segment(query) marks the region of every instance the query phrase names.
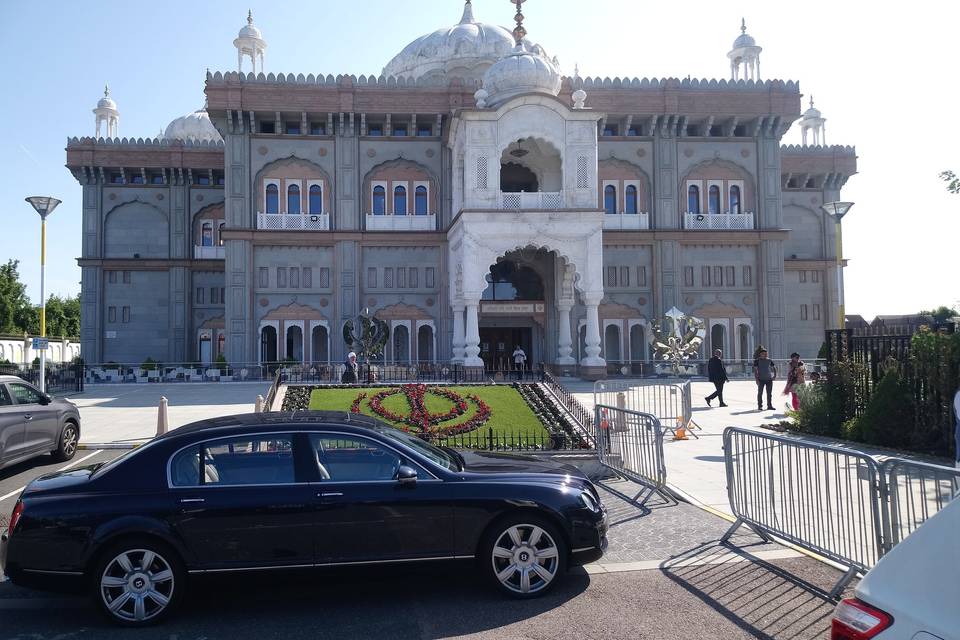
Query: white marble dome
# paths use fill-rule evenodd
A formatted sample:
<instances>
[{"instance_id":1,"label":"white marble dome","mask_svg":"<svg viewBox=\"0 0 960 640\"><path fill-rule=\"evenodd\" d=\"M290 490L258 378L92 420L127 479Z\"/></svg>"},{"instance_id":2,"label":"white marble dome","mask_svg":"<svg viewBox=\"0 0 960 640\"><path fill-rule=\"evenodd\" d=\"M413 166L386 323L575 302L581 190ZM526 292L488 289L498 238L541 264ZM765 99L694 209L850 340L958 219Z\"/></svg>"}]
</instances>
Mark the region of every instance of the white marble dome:
<instances>
[{"instance_id":1,"label":"white marble dome","mask_svg":"<svg viewBox=\"0 0 960 640\"><path fill-rule=\"evenodd\" d=\"M97 106L98 109L109 109L116 110L117 106L114 100L110 96L108 87L105 87L104 96L98 101Z\"/></svg>"},{"instance_id":2,"label":"white marble dome","mask_svg":"<svg viewBox=\"0 0 960 640\"><path fill-rule=\"evenodd\" d=\"M748 34L744 33L738 37L733 44L733 49L756 46L756 42L754 38Z\"/></svg>"},{"instance_id":3,"label":"white marble dome","mask_svg":"<svg viewBox=\"0 0 960 640\"><path fill-rule=\"evenodd\" d=\"M253 25L252 12L248 11L247 25L240 29L238 35L238 39L255 39L262 40L262 33L257 27Z\"/></svg>"},{"instance_id":4,"label":"white marble dome","mask_svg":"<svg viewBox=\"0 0 960 640\"><path fill-rule=\"evenodd\" d=\"M188 140L212 142L222 142L222 137L212 123L205 109L202 109L175 119L165 129L163 137L169 140Z\"/></svg>"},{"instance_id":5,"label":"white marble dome","mask_svg":"<svg viewBox=\"0 0 960 640\"><path fill-rule=\"evenodd\" d=\"M468 0L465 5L462 18L459 23L451 27L443 28L414 40L390 61L383 69L383 75L401 77L409 79L458 77L475 80L481 79L487 69L513 49L515 42L511 31L501 26L478 22L474 17L472 5ZM542 52L542 48L528 43L531 49Z\"/></svg>"},{"instance_id":6,"label":"white marble dome","mask_svg":"<svg viewBox=\"0 0 960 640\"><path fill-rule=\"evenodd\" d=\"M515 96L527 93L543 93L556 96L560 93L562 79L560 72L555 62L535 51L531 51L524 42L514 47L513 51L488 69L483 78L483 89L487 94L485 99L487 106L496 106Z\"/></svg>"}]
</instances>

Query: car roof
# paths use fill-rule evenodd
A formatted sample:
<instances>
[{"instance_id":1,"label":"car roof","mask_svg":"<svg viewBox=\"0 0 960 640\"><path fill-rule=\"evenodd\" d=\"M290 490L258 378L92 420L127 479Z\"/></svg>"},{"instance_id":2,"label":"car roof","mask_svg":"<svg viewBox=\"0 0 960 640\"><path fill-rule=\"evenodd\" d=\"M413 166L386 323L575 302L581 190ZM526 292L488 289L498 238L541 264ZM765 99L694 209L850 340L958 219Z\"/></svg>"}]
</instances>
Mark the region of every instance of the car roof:
<instances>
[{"instance_id":1,"label":"car roof","mask_svg":"<svg viewBox=\"0 0 960 640\"><path fill-rule=\"evenodd\" d=\"M0 375L0 383L7 382L28 382L22 378L18 376L12 375Z\"/></svg>"},{"instance_id":2,"label":"car roof","mask_svg":"<svg viewBox=\"0 0 960 640\"><path fill-rule=\"evenodd\" d=\"M329 426L333 425L350 430L356 429L359 433L362 429L381 428L386 424L372 417L341 411L288 411L286 412L273 412L237 414L198 421L175 429L163 435L158 439L170 439L205 433L228 429L238 433L252 432L266 428L271 430L300 424Z\"/></svg>"}]
</instances>

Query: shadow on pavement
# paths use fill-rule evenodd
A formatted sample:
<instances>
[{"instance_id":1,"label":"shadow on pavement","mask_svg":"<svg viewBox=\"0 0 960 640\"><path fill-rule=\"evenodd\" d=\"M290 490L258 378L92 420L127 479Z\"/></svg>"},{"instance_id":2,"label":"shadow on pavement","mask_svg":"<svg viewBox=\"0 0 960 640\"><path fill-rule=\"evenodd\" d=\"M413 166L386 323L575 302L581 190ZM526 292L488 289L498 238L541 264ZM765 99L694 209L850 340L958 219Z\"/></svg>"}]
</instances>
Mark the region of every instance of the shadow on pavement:
<instances>
[{"instance_id":1,"label":"shadow on pavement","mask_svg":"<svg viewBox=\"0 0 960 640\"><path fill-rule=\"evenodd\" d=\"M258 394L266 395L271 383L247 382L213 383L199 383L89 385L85 392L71 398L81 409L94 408L156 408L161 395L167 397L171 406L222 405L238 405L238 414L247 408L239 405L248 405L252 407Z\"/></svg>"},{"instance_id":2,"label":"shadow on pavement","mask_svg":"<svg viewBox=\"0 0 960 640\"><path fill-rule=\"evenodd\" d=\"M707 543L663 563L661 567L665 575L745 631L763 639L808 639L829 637L830 622L835 603L829 599L828 591L814 585L811 581L825 582L836 578L834 570L812 559L802 558L777 561L776 565L758 558L743 550L716 543ZM732 561L731 553L741 557L745 561Z\"/></svg>"},{"instance_id":3,"label":"shadow on pavement","mask_svg":"<svg viewBox=\"0 0 960 640\"><path fill-rule=\"evenodd\" d=\"M142 640L220 638L235 640L274 638L293 639L304 638L373 638L377 640L423 638L447 638L484 632L521 622L563 606L589 588L589 576L581 570L572 571L548 595L530 600L514 600L496 591L476 575L472 565L435 565L426 568L324 572L297 574L249 575L200 579L192 582L185 602L172 618L156 627L136 630L118 629L105 620L88 600L79 598L66 606L44 610L42 624L33 610L17 615L4 611L4 632L28 635L42 625L47 637L84 631L83 637L136 638Z\"/></svg>"}]
</instances>

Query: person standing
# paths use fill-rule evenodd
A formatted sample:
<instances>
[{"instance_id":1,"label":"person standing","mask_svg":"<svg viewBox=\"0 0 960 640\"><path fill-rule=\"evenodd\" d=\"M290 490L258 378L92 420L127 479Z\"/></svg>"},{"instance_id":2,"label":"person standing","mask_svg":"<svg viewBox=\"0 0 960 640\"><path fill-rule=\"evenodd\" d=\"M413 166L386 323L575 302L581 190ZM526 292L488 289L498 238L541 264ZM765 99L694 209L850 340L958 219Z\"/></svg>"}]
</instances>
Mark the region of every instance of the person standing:
<instances>
[{"instance_id":1,"label":"person standing","mask_svg":"<svg viewBox=\"0 0 960 640\"><path fill-rule=\"evenodd\" d=\"M791 356L786 384L783 393L791 395L791 407L796 412L799 408L799 398L796 391L799 386L805 384L805 365L798 353L794 352Z\"/></svg>"},{"instance_id":2,"label":"person standing","mask_svg":"<svg viewBox=\"0 0 960 640\"><path fill-rule=\"evenodd\" d=\"M956 467L960 470L960 388L959 388L955 395L953 405L956 423L955 430L955 459Z\"/></svg>"},{"instance_id":3,"label":"person standing","mask_svg":"<svg viewBox=\"0 0 960 640\"><path fill-rule=\"evenodd\" d=\"M719 407L727 407L723 399L723 388L728 379L727 373L722 358L722 351L717 348L708 363L708 380L715 385L715 392L705 398L707 405L711 407L711 401L715 398L719 399Z\"/></svg>"},{"instance_id":4,"label":"person standing","mask_svg":"<svg viewBox=\"0 0 960 640\"><path fill-rule=\"evenodd\" d=\"M520 380L523 376L523 372L527 358L525 353L521 346L517 345L512 355L512 356L517 374L517 379Z\"/></svg>"},{"instance_id":5,"label":"person standing","mask_svg":"<svg viewBox=\"0 0 960 640\"><path fill-rule=\"evenodd\" d=\"M341 378L341 384L356 384L358 381L359 367L357 361L356 353L352 351L348 353L344 363L345 368Z\"/></svg>"},{"instance_id":6,"label":"person standing","mask_svg":"<svg viewBox=\"0 0 960 640\"><path fill-rule=\"evenodd\" d=\"M758 410L763 410L762 398L764 390L766 391L767 410L773 410L772 399L772 392L773 382L776 378L777 372L775 363L769 359L767 349L761 349L756 360L754 362L753 369L758 389L757 394L757 398Z\"/></svg>"}]
</instances>

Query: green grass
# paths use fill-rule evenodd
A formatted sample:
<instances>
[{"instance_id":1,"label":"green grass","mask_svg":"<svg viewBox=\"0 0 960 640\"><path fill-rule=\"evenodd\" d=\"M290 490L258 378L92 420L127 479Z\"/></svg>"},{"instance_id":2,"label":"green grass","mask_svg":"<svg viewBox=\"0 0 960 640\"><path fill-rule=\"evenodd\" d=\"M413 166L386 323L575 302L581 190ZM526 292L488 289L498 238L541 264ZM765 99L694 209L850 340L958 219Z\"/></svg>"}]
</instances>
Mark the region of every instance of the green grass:
<instances>
[{"instance_id":1,"label":"green grass","mask_svg":"<svg viewBox=\"0 0 960 640\"><path fill-rule=\"evenodd\" d=\"M540 421L517 391L509 386L498 385L494 386L451 386L447 388L464 397L470 394L482 399L490 407L491 417L484 426L469 433L483 435L491 431L495 434L515 434L529 436L546 436L547 432ZM361 403L361 413L384 420L370 409L368 399L383 388L354 388L346 389L335 388L331 389L314 389L310 394L309 410L326 410L349 411L354 400L360 393L366 392L367 396ZM429 413L445 413L453 407L453 401L427 393L424 398ZM387 410L402 415L409 413L409 406L404 395L398 394L384 399L383 405ZM444 427L462 424L476 414L476 404L468 399L468 411L456 419L443 423ZM400 428L404 425L392 423Z\"/></svg>"}]
</instances>

